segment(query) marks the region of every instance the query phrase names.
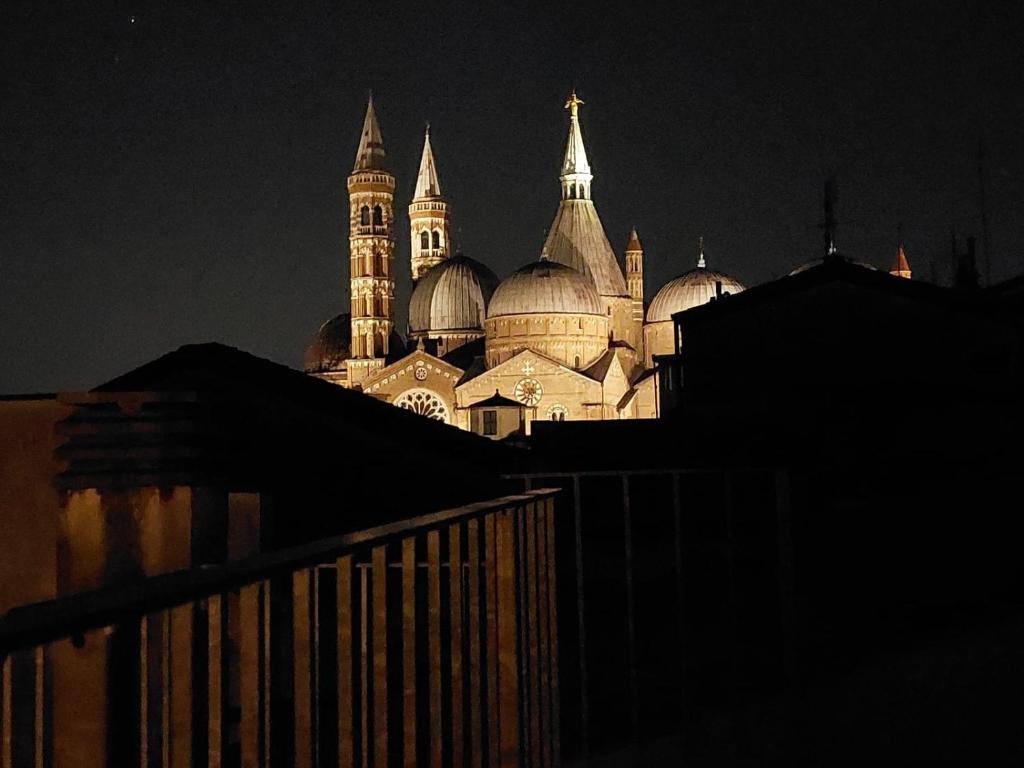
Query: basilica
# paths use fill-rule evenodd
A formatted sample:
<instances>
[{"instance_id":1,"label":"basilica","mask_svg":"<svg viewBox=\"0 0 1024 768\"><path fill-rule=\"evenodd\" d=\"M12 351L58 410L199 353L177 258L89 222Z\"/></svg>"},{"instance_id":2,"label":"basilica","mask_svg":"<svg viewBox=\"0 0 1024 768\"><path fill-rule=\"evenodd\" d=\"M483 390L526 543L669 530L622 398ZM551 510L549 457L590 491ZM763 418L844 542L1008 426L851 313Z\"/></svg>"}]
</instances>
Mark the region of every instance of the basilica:
<instances>
[{"instance_id":1,"label":"basilica","mask_svg":"<svg viewBox=\"0 0 1024 768\"><path fill-rule=\"evenodd\" d=\"M349 201L350 311L323 323L305 353L306 372L449 424L499 437L497 411L517 408L522 430L535 420L594 420L656 417L659 413L656 356L675 352L672 314L745 289L741 282L707 267L702 246L694 268L666 283L648 304L644 297L643 250L636 230L630 232L622 266L608 239L592 197L592 177L579 118L580 99L573 93L565 106L569 114L568 136L560 174L561 198L539 257L500 280L489 267L451 249L449 203L443 194L427 129L413 198L408 208L413 287L404 337L395 326L395 177L390 170L372 98L368 104L354 166L347 182ZM493 408L486 419L472 415L483 403Z\"/></svg>"}]
</instances>

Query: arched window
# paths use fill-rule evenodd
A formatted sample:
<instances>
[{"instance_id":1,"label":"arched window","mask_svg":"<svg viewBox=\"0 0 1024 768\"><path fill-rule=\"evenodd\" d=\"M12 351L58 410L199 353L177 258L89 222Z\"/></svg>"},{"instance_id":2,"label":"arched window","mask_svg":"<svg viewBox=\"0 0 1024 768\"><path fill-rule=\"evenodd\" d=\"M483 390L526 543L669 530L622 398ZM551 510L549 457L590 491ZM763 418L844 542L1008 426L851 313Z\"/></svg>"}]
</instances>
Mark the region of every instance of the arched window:
<instances>
[{"instance_id":1,"label":"arched window","mask_svg":"<svg viewBox=\"0 0 1024 768\"><path fill-rule=\"evenodd\" d=\"M580 356L576 355L574 359L574 367L579 369L580 365Z\"/></svg>"},{"instance_id":2,"label":"arched window","mask_svg":"<svg viewBox=\"0 0 1024 768\"><path fill-rule=\"evenodd\" d=\"M438 230L433 230L433 248L438 249L441 247L440 242L440 234Z\"/></svg>"},{"instance_id":3,"label":"arched window","mask_svg":"<svg viewBox=\"0 0 1024 768\"><path fill-rule=\"evenodd\" d=\"M370 223L370 211L368 206L363 206L360 211L360 226L368 226Z\"/></svg>"},{"instance_id":4,"label":"arched window","mask_svg":"<svg viewBox=\"0 0 1024 768\"><path fill-rule=\"evenodd\" d=\"M430 246L430 236L428 232L424 230L421 234L420 239L420 247L422 251L429 250Z\"/></svg>"},{"instance_id":5,"label":"arched window","mask_svg":"<svg viewBox=\"0 0 1024 768\"><path fill-rule=\"evenodd\" d=\"M383 226L383 214L381 205L376 205L373 210L373 224L376 226Z\"/></svg>"}]
</instances>

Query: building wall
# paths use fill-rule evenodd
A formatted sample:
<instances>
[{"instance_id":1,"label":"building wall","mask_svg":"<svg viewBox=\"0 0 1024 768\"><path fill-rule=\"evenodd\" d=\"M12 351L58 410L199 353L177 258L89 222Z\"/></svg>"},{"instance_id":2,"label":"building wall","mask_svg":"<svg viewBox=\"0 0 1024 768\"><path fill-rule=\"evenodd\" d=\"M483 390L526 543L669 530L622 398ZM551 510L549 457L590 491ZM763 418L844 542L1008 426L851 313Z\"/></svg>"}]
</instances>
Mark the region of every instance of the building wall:
<instances>
[{"instance_id":1,"label":"building wall","mask_svg":"<svg viewBox=\"0 0 1024 768\"><path fill-rule=\"evenodd\" d=\"M363 389L365 393L397 405L403 404L411 410L448 423L456 423L456 406L455 385L463 371L418 350L388 367L366 382Z\"/></svg>"},{"instance_id":2,"label":"building wall","mask_svg":"<svg viewBox=\"0 0 1024 768\"><path fill-rule=\"evenodd\" d=\"M672 320L645 324L643 328L644 344L644 359L646 369L654 366L653 359L654 355L673 354L675 350L675 326Z\"/></svg>"},{"instance_id":3,"label":"building wall","mask_svg":"<svg viewBox=\"0 0 1024 768\"><path fill-rule=\"evenodd\" d=\"M519 400L516 394L517 385L530 381L540 384L540 398L534 403L527 404L535 410L528 415L530 419L551 420L552 414L565 413L565 420L598 420L605 417L605 399L601 384L551 361L527 352L514 359L488 371L458 387L456 393L461 416L465 423L464 429L469 427L468 406L492 396L496 393L514 400Z\"/></svg>"},{"instance_id":4,"label":"building wall","mask_svg":"<svg viewBox=\"0 0 1024 768\"><path fill-rule=\"evenodd\" d=\"M634 299L628 297L602 297L609 311L611 335L613 339L627 342L641 355L643 351L643 344L642 323L637 321L634 316Z\"/></svg>"},{"instance_id":5,"label":"building wall","mask_svg":"<svg viewBox=\"0 0 1024 768\"><path fill-rule=\"evenodd\" d=\"M486 360L488 368L493 368L527 349L535 350L572 368L584 368L598 359L608 348L609 323L608 318L596 315L558 314L524 314L520 315L489 318L485 321L486 337Z\"/></svg>"},{"instance_id":6,"label":"building wall","mask_svg":"<svg viewBox=\"0 0 1024 768\"><path fill-rule=\"evenodd\" d=\"M70 407L53 398L0 401L0 504L0 541L4 541L4 550L0 560L0 614L17 605L51 599L57 595L57 539L60 496L52 481L61 467L53 452L59 439L55 435L55 424L71 413Z\"/></svg>"}]
</instances>

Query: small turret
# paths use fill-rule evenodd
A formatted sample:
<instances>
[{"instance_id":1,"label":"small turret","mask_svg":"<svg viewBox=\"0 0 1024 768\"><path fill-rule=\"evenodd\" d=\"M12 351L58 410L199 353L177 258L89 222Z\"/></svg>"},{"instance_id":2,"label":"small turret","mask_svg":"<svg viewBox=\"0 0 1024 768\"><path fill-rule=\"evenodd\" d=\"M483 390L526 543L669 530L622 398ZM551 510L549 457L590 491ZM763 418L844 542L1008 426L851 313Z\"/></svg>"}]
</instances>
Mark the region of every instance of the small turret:
<instances>
[{"instance_id":1,"label":"small turret","mask_svg":"<svg viewBox=\"0 0 1024 768\"><path fill-rule=\"evenodd\" d=\"M426 130L420 165L413 199L409 207L411 250L411 267L413 281L418 280L431 268L448 258L450 251L449 229L450 219L448 201L442 197L439 179L433 155L428 124Z\"/></svg>"},{"instance_id":2,"label":"small turret","mask_svg":"<svg viewBox=\"0 0 1024 768\"><path fill-rule=\"evenodd\" d=\"M907 279L911 279L912 273L910 266L906 256L903 244L901 243L898 248L897 253L892 266L889 271L891 275Z\"/></svg>"},{"instance_id":3,"label":"small turret","mask_svg":"<svg viewBox=\"0 0 1024 768\"><path fill-rule=\"evenodd\" d=\"M643 250L635 226L631 231L625 251L625 257L627 286L633 302L633 320L642 323L644 318Z\"/></svg>"}]
</instances>

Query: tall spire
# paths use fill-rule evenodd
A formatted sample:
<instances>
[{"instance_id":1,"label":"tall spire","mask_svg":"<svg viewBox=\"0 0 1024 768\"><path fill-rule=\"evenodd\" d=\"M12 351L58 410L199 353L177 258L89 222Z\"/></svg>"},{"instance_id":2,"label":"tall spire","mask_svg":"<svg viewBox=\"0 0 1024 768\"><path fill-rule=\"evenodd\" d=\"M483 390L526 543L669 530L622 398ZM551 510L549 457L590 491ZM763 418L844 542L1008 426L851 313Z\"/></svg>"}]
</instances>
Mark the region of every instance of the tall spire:
<instances>
[{"instance_id":1,"label":"tall spire","mask_svg":"<svg viewBox=\"0 0 1024 768\"><path fill-rule=\"evenodd\" d=\"M900 242L894 262L889 271L890 274L899 277L910 279L913 275L902 243Z\"/></svg>"},{"instance_id":2,"label":"tall spire","mask_svg":"<svg viewBox=\"0 0 1024 768\"><path fill-rule=\"evenodd\" d=\"M424 142L414 195L414 199L437 197L441 196L441 191L430 140L429 122L426 128Z\"/></svg>"},{"instance_id":3,"label":"tall spire","mask_svg":"<svg viewBox=\"0 0 1024 768\"><path fill-rule=\"evenodd\" d=\"M643 268L643 249L635 227L633 227L630 233L628 242L625 251L626 277L628 291L632 300L633 311L632 316L634 321L642 325L644 312L643 299L644 291Z\"/></svg>"},{"instance_id":4,"label":"tall spire","mask_svg":"<svg viewBox=\"0 0 1024 768\"><path fill-rule=\"evenodd\" d=\"M838 257L838 251L835 242L836 221L835 216L836 190L834 177L830 176L826 181L824 193L824 220L823 225L825 232L825 259L829 260Z\"/></svg>"},{"instance_id":5,"label":"tall spire","mask_svg":"<svg viewBox=\"0 0 1024 768\"><path fill-rule=\"evenodd\" d=\"M384 149L382 136L374 107L372 92L370 92L359 145L354 166L353 172L365 170L386 170L385 165L386 158Z\"/></svg>"},{"instance_id":6,"label":"tall spire","mask_svg":"<svg viewBox=\"0 0 1024 768\"><path fill-rule=\"evenodd\" d=\"M560 178L563 190L563 199L590 199L590 185L592 175L583 140L578 115L578 107L584 103L576 94L574 90L565 105L570 113L569 133Z\"/></svg>"},{"instance_id":7,"label":"tall spire","mask_svg":"<svg viewBox=\"0 0 1024 768\"><path fill-rule=\"evenodd\" d=\"M450 222L448 202L442 195L430 140L429 123L426 128L422 155L413 199L409 207L411 246L411 265L413 281L418 280L433 267L450 256L451 248L449 229Z\"/></svg>"},{"instance_id":8,"label":"tall spire","mask_svg":"<svg viewBox=\"0 0 1024 768\"><path fill-rule=\"evenodd\" d=\"M697 264L697 269L706 269L706 263L704 249L703 236L700 236L698 240L698 248L699 256Z\"/></svg>"}]
</instances>

